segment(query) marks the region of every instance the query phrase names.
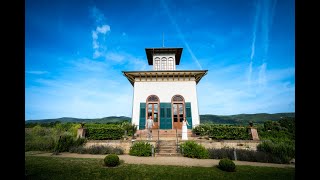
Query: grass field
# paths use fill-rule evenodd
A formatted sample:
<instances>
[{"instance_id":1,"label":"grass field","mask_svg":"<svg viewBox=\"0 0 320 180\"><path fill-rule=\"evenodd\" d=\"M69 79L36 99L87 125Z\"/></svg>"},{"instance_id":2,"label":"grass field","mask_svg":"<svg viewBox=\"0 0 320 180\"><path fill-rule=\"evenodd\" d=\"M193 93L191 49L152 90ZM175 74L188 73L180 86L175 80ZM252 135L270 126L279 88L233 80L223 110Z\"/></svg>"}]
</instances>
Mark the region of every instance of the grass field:
<instances>
[{"instance_id":1,"label":"grass field","mask_svg":"<svg viewBox=\"0 0 320 180\"><path fill-rule=\"evenodd\" d=\"M122 163L120 166L111 168L103 166L103 159L93 159L71 158L44 157L26 156L25 166L27 179L42 179L40 180L50 179L54 180L75 179L79 180L82 179L117 179L121 180L128 179L181 179L185 180L190 179L253 179L262 180L267 179L274 180L279 179L283 180L290 179L295 179L295 168L280 168L264 167L242 166L237 166L236 172L226 172L222 171L216 167L193 167L171 166L149 165L134 165Z\"/></svg>"}]
</instances>

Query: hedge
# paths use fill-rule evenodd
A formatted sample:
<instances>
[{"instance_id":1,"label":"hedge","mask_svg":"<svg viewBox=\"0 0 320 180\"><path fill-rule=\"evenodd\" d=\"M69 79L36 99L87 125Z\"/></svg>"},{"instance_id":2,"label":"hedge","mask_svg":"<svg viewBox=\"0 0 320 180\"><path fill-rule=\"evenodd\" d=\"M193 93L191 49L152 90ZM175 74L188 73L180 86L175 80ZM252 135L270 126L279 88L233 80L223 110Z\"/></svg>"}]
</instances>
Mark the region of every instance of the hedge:
<instances>
[{"instance_id":1,"label":"hedge","mask_svg":"<svg viewBox=\"0 0 320 180\"><path fill-rule=\"evenodd\" d=\"M108 139L114 140L121 139L124 134L124 130L120 127L114 126L109 126L111 127L95 128L89 127L87 128L87 132L86 137L91 140L110 140Z\"/></svg>"},{"instance_id":2,"label":"hedge","mask_svg":"<svg viewBox=\"0 0 320 180\"><path fill-rule=\"evenodd\" d=\"M202 124L204 125L200 125L194 128L193 131L196 134L201 134L199 135L204 136L206 135L211 138L213 139L217 139L236 140L245 140L250 139L249 132L248 134L248 130L246 127L236 126L224 125L206 124Z\"/></svg>"}]
</instances>

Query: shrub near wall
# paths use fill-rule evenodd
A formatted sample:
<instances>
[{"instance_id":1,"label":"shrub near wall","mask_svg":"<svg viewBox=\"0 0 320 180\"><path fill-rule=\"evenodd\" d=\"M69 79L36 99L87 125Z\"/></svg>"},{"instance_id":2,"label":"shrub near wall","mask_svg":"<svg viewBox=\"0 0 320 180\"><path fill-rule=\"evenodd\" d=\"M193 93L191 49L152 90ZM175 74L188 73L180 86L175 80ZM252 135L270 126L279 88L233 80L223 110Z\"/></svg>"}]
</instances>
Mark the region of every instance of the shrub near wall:
<instances>
[{"instance_id":1,"label":"shrub near wall","mask_svg":"<svg viewBox=\"0 0 320 180\"><path fill-rule=\"evenodd\" d=\"M136 142L136 144L135 142L131 148L130 147L129 155L136 156L151 156L152 154L152 147L150 143L140 142Z\"/></svg>"},{"instance_id":2,"label":"shrub near wall","mask_svg":"<svg viewBox=\"0 0 320 180\"><path fill-rule=\"evenodd\" d=\"M236 149L236 154L238 162L239 161L262 162L268 163L272 163L274 162L273 158L274 160L273 156L265 152L259 151L255 151L243 149ZM227 158L233 160L235 160L234 153L234 149L232 148L226 148L216 149L210 148L209 150L208 148L210 158L213 159L220 159Z\"/></svg>"},{"instance_id":3,"label":"shrub near wall","mask_svg":"<svg viewBox=\"0 0 320 180\"><path fill-rule=\"evenodd\" d=\"M266 141L261 143L257 146L257 150L263 152L264 152L272 156L272 162L277 163L289 163L290 160L295 157L295 147L294 145L283 142L276 142Z\"/></svg>"},{"instance_id":4,"label":"shrub near wall","mask_svg":"<svg viewBox=\"0 0 320 180\"><path fill-rule=\"evenodd\" d=\"M124 130L122 128L115 126L109 126L111 127L96 128L88 127L87 129L87 133L86 135L88 139L93 140L112 140L121 139L124 134Z\"/></svg>"},{"instance_id":5,"label":"shrub near wall","mask_svg":"<svg viewBox=\"0 0 320 180\"><path fill-rule=\"evenodd\" d=\"M120 147L116 147L100 145L93 145L95 146L86 147L88 148L81 146L69 148L69 152L73 153L84 154L115 154L119 155L120 154L124 154L124 150Z\"/></svg>"},{"instance_id":6,"label":"shrub near wall","mask_svg":"<svg viewBox=\"0 0 320 180\"><path fill-rule=\"evenodd\" d=\"M183 156L193 158L204 159L209 158L209 154L207 149L203 146L193 141L186 141L186 142L181 144L181 147Z\"/></svg>"},{"instance_id":7,"label":"shrub near wall","mask_svg":"<svg viewBox=\"0 0 320 180\"><path fill-rule=\"evenodd\" d=\"M40 126L35 126L34 128L26 129L25 132L25 151L52 151L55 146L55 139L53 135L52 137L52 129L50 128L44 128Z\"/></svg>"},{"instance_id":8,"label":"shrub near wall","mask_svg":"<svg viewBox=\"0 0 320 180\"><path fill-rule=\"evenodd\" d=\"M78 147L83 145L86 141L84 138L79 138L75 139L72 135L70 135L71 133L67 134L65 134L59 137L59 139L54 148L54 152L58 153L61 152L68 152L70 148L74 147Z\"/></svg>"},{"instance_id":9,"label":"shrub near wall","mask_svg":"<svg viewBox=\"0 0 320 180\"><path fill-rule=\"evenodd\" d=\"M205 124L201 125L200 125L194 128L193 131L195 134L199 134L202 136L208 135L211 138L216 139L235 140L246 140L250 139L248 131L246 127L237 126L227 125L206 124Z\"/></svg>"},{"instance_id":10,"label":"shrub near wall","mask_svg":"<svg viewBox=\"0 0 320 180\"><path fill-rule=\"evenodd\" d=\"M214 139L218 139L237 140L245 140L249 139L249 135L247 129L248 128L242 127L218 125L216 126L211 126L211 127L208 131L208 136Z\"/></svg>"}]
</instances>

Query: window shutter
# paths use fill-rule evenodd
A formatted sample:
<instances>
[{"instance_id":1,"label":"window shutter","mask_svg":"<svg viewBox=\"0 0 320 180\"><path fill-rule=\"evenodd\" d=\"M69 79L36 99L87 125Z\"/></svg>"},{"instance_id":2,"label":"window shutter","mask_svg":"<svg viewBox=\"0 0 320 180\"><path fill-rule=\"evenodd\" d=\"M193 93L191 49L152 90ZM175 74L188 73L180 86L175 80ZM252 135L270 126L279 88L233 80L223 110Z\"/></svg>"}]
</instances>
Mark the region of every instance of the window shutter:
<instances>
[{"instance_id":1,"label":"window shutter","mask_svg":"<svg viewBox=\"0 0 320 180\"><path fill-rule=\"evenodd\" d=\"M187 127L188 129L192 129L192 121L191 106L191 102L187 102L185 103L186 109L186 117L189 125Z\"/></svg>"},{"instance_id":2,"label":"window shutter","mask_svg":"<svg viewBox=\"0 0 320 180\"><path fill-rule=\"evenodd\" d=\"M165 113L165 109L166 103L160 103L160 129L165 129L165 125L167 120L166 121Z\"/></svg>"},{"instance_id":3,"label":"window shutter","mask_svg":"<svg viewBox=\"0 0 320 180\"><path fill-rule=\"evenodd\" d=\"M146 103L140 103L140 114L139 127L140 131L141 129L145 129L146 117L145 118L146 112Z\"/></svg>"}]
</instances>

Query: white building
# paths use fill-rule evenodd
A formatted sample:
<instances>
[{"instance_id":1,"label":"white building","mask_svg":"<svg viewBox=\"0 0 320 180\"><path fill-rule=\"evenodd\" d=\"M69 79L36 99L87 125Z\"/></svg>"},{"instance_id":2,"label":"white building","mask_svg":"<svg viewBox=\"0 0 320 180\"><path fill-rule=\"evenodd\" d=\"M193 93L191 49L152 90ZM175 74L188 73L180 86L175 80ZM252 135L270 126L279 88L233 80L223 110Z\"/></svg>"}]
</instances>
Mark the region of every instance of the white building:
<instances>
[{"instance_id":1,"label":"white building","mask_svg":"<svg viewBox=\"0 0 320 180\"><path fill-rule=\"evenodd\" d=\"M207 70L176 70L176 65L179 65L183 48L145 48L149 66L153 65L152 71L123 71L124 74L133 86L134 89L132 117L132 123L138 125L138 129L144 129L145 127L146 119L151 115L154 121L154 129L181 129L183 118L186 118L189 124L188 128L190 129L195 126L199 125L200 121L197 96L197 90L196 85L207 72Z\"/></svg>"}]
</instances>

